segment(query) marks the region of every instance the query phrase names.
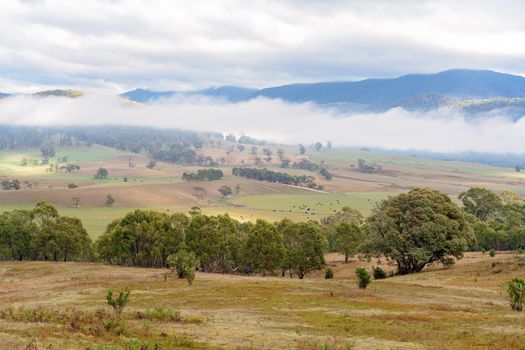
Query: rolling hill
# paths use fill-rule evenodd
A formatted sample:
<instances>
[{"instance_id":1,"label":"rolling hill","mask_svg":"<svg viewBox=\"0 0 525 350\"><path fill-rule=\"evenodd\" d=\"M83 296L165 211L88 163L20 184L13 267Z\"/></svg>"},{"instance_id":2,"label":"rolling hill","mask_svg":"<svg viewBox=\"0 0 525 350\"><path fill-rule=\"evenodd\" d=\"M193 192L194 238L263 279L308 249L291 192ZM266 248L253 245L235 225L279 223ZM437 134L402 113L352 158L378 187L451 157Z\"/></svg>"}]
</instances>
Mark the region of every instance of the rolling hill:
<instances>
[{"instance_id":1,"label":"rolling hill","mask_svg":"<svg viewBox=\"0 0 525 350\"><path fill-rule=\"evenodd\" d=\"M160 99L169 98L175 96L194 96L198 95L223 99L230 102L237 102L249 99L258 90L241 87L231 86L219 86L217 87L211 87L203 90L189 91L154 91L140 88L125 93L120 96L129 100L142 103L152 102Z\"/></svg>"},{"instance_id":2,"label":"rolling hill","mask_svg":"<svg viewBox=\"0 0 525 350\"><path fill-rule=\"evenodd\" d=\"M370 79L354 82L328 82L309 84L295 84L263 89L254 94L254 97L261 96L272 98L277 98L292 102L315 102L319 104L351 103L369 106L375 108L388 108L402 105L410 102L414 105L415 99L420 97L422 104L433 100L438 101L437 105L440 105L449 98L463 99L512 98L520 98L525 97L525 77L484 70L450 70L435 74L419 74L407 75L392 79ZM435 96L431 100L429 96Z\"/></svg>"}]
</instances>

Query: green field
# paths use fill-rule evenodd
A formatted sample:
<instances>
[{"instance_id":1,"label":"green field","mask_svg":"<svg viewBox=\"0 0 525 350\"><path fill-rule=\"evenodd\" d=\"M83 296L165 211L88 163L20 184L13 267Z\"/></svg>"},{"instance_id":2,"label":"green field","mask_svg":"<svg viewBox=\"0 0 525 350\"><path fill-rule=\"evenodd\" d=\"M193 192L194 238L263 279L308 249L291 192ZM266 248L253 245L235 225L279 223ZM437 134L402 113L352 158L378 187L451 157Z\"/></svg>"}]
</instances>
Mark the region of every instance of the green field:
<instances>
[{"instance_id":1,"label":"green field","mask_svg":"<svg viewBox=\"0 0 525 350\"><path fill-rule=\"evenodd\" d=\"M294 215L298 215L302 217L319 218L330 215L344 207L348 206L360 211L365 216L369 214L376 203L381 200L385 199L392 195L398 194L399 192L358 192L349 194L330 194L316 193L300 195L291 195L273 194L241 197L232 199L232 203L242 206L247 209L255 210L258 212L276 212ZM308 213L298 207L305 206L310 209Z\"/></svg>"},{"instance_id":2,"label":"green field","mask_svg":"<svg viewBox=\"0 0 525 350\"><path fill-rule=\"evenodd\" d=\"M48 165L39 165L35 166L31 165L21 166L20 162L25 158L29 160L37 160L40 164L43 159L39 149L31 148L26 150L6 151L4 150L0 152L0 176L9 176L28 177L33 178L47 175L45 169L49 167ZM124 156L132 155L132 153L118 150L117 149L96 145L89 147L63 148L57 148L55 157L49 158L49 164L56 164L59 158L66 157L68 163L103 162ZM55 174L49 174L51 177Z\"/></svg>"}]
</instances>

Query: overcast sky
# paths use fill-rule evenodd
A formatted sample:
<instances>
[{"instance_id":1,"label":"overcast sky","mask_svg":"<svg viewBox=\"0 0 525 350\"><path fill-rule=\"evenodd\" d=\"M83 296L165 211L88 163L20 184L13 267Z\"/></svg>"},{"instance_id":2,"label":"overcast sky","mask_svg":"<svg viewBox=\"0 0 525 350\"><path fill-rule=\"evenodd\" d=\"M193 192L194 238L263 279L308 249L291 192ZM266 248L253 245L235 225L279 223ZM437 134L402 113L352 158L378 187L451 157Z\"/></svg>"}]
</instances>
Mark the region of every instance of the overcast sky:
<instances>
[{"instance_id":1,"label":"overcast sky","mask_svg":"<svg viewBox=\"0 0 525 350\"><path fill-rule=\"evenodd\" d=\"M396 1L232 0L205 1L197 0L90 0L86 1L58 0L2 0L0 14L0 91L9 92L36 90L44 87L73 87L121 91L138 87L157 89L187 89L226 84L260 87L295 82L337 80L354 80L369 77L391 77L414 72L435 72L451 68L484 68L525 75L525 1L432 1L400 0Z\"/></svg>"}]
</instances>

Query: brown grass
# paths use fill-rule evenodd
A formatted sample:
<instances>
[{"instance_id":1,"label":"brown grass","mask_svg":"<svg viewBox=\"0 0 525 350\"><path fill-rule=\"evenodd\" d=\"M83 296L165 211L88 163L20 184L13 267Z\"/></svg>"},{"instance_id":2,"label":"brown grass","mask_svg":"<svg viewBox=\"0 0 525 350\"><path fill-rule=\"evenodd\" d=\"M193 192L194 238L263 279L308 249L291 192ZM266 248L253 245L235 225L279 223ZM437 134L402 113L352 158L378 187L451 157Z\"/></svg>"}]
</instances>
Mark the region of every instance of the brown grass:
<instances>
[{"instance_id":1,"label":"brown grass","mask_svg":"<svg viewBox=\"0 0 525 350\"><path fill-rule=\"evenodd\" d=\"M496 346L505 349L520 349L525 347L525 314L511 311L502 292L503 281L523 274L523 259L520 255L499 254L494 258L478 253L470 253L450 270L431 270L416 275L400 276L373 282L367 290L358 290L353 272L357 266L371 267L374 262L361 262L356 259L344 265L336 254L326 257L334 264L335 278L329 281L323 279L323 270L312 274L304 280L275 277L242 276L198 273L192 288L188 287L185 281L176 279L163 280L162 270L120 267L96 264L31 262L13 262L0 264L0 306L44 311L52 315L81 315L77 326L72 326L69 316L57 317L67 322L11 317L0 318L0 339L5 339L0 349L24 349L31 343L39 349L82 349L97 344L116 349L132 349L136 344L164 348L216 348L380 349L485 349ZM105 303L105 294L108 288L119 290L127 285L132 291L129 305L124 312L127 333L123 336L101 326L98 318L110 317L111 311ZM179 310L181 319L164 320L162 316L139 317L156 309ZM492 261L503 270L499 274L492 273ZM137 342L131 345L130 338Z\"/></svg>"}]
</instances>

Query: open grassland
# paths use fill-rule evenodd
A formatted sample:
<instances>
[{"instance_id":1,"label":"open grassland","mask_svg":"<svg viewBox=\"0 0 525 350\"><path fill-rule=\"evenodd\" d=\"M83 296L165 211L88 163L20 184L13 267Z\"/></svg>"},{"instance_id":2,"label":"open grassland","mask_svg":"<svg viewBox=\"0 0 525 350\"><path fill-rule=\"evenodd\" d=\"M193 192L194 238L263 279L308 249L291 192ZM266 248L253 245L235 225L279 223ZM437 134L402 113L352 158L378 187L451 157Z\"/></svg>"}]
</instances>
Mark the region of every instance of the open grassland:
<instances>
[{"instance_id":1,"label":"open grassland","mask_svg":"<svg viewBox=\"0 0 525 350\"><path fill-rule=\"evenodd\" d=\"M448 270L435 268L416 275L398 276L373 282L366 290L358 290L353 271L359 266L381 265L386 269L391 267L377 261L341 263L341 257L334 254L326 256L335 273L334 280L325 280L323 270L310 275L303 280L275 277L251 277L198 273L193 287L188 287L185 281L171 278L164 282L163 270L119 267L97 264L30 262L10 262L0 264L0 304L4 310L11 306L12 313L3 313L0 322L0 349L152 349L203 348L246 349L254 348L345 349L525 349L525 313L511 311L503 293L503 282L515 277L523 277L525 269L525 256L499 253L494 259L480 253L469 253L459 264ZM97 316L108 317L110 310L105 303L106 289L120 290L127 285L131 290L130 301L123 314L127 327L123 335L105 329ZM152 308L162 308L181 311L180 316L170 319L143 317Z\"/></svg>"}]
</instances>

